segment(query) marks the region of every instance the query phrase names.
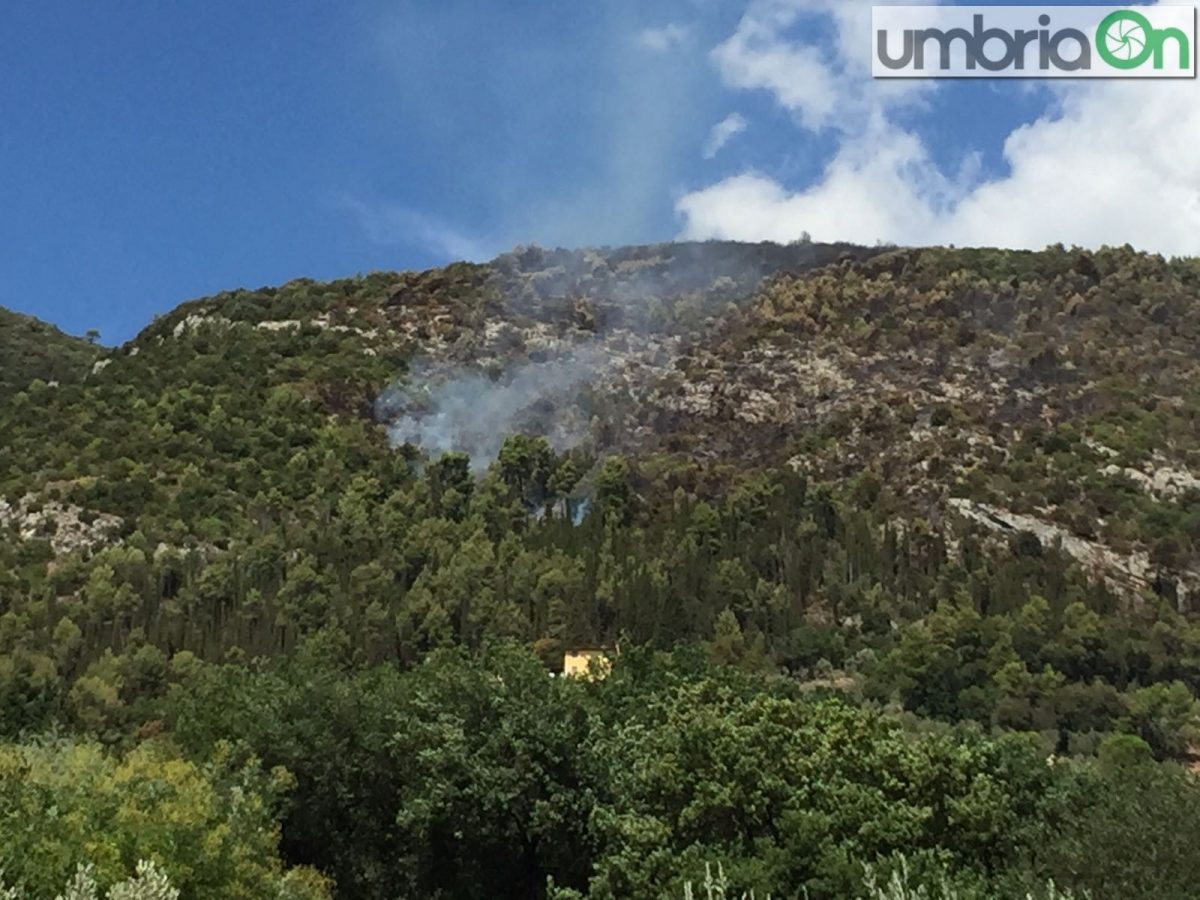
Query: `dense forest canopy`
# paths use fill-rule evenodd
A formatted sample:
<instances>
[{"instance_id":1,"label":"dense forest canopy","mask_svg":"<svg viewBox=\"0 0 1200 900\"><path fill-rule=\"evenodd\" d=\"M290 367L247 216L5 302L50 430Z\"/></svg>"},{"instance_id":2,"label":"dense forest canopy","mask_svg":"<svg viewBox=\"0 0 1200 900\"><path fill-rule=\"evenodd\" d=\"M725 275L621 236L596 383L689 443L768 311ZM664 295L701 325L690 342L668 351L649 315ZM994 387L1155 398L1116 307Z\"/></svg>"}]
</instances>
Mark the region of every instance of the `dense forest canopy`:
<instances>
[{"instance_id":1,"label":"dense forest canopy","mask_svg":"<svg viewBox=\"0 0 1200 900\"><path fill-rule=\"evenodd\" d=\"M1198 786L1191 772L1200 730L1200 263L1133 252L866 249L805 243L788 246L710 243L580 251L521 248L490 263L234 292L185 304L111 351L0 319L0 378L0 482L0 865L9 884L50 898L85 865L101 891L156 865L184 897L678 897L716 863L739 893L866 898L872 877L973 896L1193 897ZM609 677L558 679L565 652L603 647L614 662Z\"/></svg>"}]
</instances>

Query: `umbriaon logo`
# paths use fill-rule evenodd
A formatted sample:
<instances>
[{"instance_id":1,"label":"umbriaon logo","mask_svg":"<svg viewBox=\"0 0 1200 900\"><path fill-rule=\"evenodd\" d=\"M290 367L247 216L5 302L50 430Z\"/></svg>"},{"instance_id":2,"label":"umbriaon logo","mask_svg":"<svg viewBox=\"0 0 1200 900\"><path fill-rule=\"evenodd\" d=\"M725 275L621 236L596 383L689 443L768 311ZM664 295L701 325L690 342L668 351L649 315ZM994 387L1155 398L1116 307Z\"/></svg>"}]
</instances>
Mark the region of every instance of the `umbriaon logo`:
<instances>
[{"instance_id":1,"label":"umbriaon logo","mask_svg":"<svg viewBox=\"0 0 1200 900\"><path fill-rule=\"evenodd\" d=\"M878 78L947 77L1126 77L1175 78L1195 76L1196 7L1168 6L1126 8L1091 6L1058 7L886 6L873 8L873 73Z\"/></svg>"},{"instance_id":2,"label":"umbriaon logo","mask_svg":"<svg viewBox=\"0 0 1200 900\"><path fill-rule=\"evenodd\" d=\"M1135 69L1151 61L1156 70L1163 70L1168 43L1172 42L1179 55L1179 69L1189 68L1191 61L1191 39L1179 28L1155 28L1143 13L1132 10L1119 10L1107 16L1098 28L1096 42L1098 52L1109 65L1124 70Z\"/></svg>"}]
</instances>

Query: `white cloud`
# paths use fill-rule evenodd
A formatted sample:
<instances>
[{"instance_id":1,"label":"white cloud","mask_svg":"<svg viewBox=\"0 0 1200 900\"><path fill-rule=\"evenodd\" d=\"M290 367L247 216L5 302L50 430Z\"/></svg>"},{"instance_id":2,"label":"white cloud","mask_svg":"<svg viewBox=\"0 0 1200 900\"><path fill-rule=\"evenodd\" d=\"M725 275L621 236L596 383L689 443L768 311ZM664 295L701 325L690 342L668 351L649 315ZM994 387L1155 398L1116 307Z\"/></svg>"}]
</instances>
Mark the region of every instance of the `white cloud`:
<instances>
[{"instance_id":1,"label":"white cloud","mask_svg":"<svg viewBox=\"0 0 1200 900\"><path fill-rule=\"evenodd\" d=\"M793 190L756 172L747 172L685 195L677 203L687 237L791 240L808 230L815 238L910 244L944 243L1032 247L1058 242L1088 246L1125 243L1170 254L1200 253L1200 156L1189 149L1200 145L1200 88L1195 81L1098 80L1055 85L1056 109L1011 134L1003 147L1009 174L983 182L969 167L951 176L938 169L922 139L893 122L895 105L912 99L868 78L864 51L850 49L869 28L858 20L866 6L845 0L835 9L829 0L772 0L754 5L734 36L713 53L728 84L737 87L766 89L807 128L836 127L840 146L816 182ZM832 14L837 29L836 54L783 38L801 10ZM787 77L789 61L804 60L801 73L817 72L804 86ZM830 84L835 98L821 94Z\"/></svg>"},{"instance_id":2,"label":"white cloud","mask_svg":"<svg viewBox=\"0 0 1200 900\"><path fill-rule=\"evenodd\" d=\"M736 112L729 115L713 126L706 142L703 155L707 159L711 159L735 136L745 131L748 126L746 119Z\"/></svg>"},{"instance_id":3,"label":"white cloud","mask_svg":"<svg viewBox=\"0 0 1200 900\"><path fill-rule=\"evenodd\" d=\"M675 23L669 23L662 26L643 29L637 36L637 41L639 45L646 49L658 52L664 52L686 43L690 36L690 30L685 26Z\"/></svg>"},{"instance_id":4,"label":"white cloud","mask_svg":"<svg viewBox=\"0 0 1200 900\"><path fill-rule=\"evenodd\" d=\"M782 105L798 114L805 127L812 129L822 128L828 123L838 105L838 86L836 74L820 57L818 49L810 47L795 47L776 39L774 32L763 28L756 22L744 21L743 26L728 40L712 51L725 83L735 88L748 89L762 88L771 91Z\"/></svg>"},{"instance_id":5,"label":"white cloud","mask_svg":"<svg viewBox=\"0 0 1200 900\"><path fill-rule=\"evenodd\" d=\"M1061 116L1044 118L1009 135L1004 152L1012 172L1006 177L980 185L963 197L943 225L943 231L958 230L967 236L962 241L1032 247L1058 242L1092 245L1126 243L1169 254L1200 254L1200 156L1189 149L1200 145L1200 88L1195 81L1143 81L1130 79L1074 83L1063 91Z\"/></svg>"},{"instance_id":6,"label":"white cloud","mask_svg":"<svg viewBox=\"0 0 1200 900\"><path fill-rule=\"evenodd\" d=\"M937 219L938 209L955 197L957 187L934 167L923 144L912 135L880 127L853 141L847 141L817 184L804 191L790 192L774 180L751 171L680 199L679 208L688 223L688 237L789 242L806 231L821 239L847 239L871 243L910 230L929 231Z\"/></svg>"},{"instance_id":7,"label":"white cloud","mask_svg":"<svg viewBox=\"0 0 1200 900\"><path fill-rule=\"evenodd\" d=\"M731 36L712 51L712 58L726 84L733 88L769 91L781 105L795 114L802 126L813 131L828 128L851 132L886 108L915 101L930 90L928 84L917 81L895 81L871 85L869 52L870 4L867 0L754 0ZM827 43L795 41L788 36L793 30L810 25L818 18L833 29L833 40Z\"/></svg>"}]
</instances>

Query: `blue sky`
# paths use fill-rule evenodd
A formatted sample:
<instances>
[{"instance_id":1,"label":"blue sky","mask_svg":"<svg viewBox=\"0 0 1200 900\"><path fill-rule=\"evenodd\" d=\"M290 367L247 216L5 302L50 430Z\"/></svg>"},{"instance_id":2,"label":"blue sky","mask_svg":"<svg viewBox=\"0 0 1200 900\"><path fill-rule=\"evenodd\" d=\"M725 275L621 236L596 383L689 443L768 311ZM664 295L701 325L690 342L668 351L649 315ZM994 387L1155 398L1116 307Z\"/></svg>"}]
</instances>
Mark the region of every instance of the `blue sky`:
<instances>
[{"instance_id":1,"label":"blue sky","mask_svg":"<svg viewBox=\"0 0 1200 900\"><path fill-rule=\"evenodd\" d=\"M895 100L863 74L848 48L868 39L857 0L573 0L569 3L399 0L165 3L148 0L6 3L0 22L0 304L42 317L74 333L97 327L106 343L119 343L180 301L233 287L275 284L300 276L330 278L377 269L424 268L459 257L484 258L521 242L560 245L634 243L684 236L788 239L804 226L820 239L941 241L961 230L967 243L992 237L983 225L1002 207L1018 222L1039 220L1046 190L1029 181L1058 144L1062 121L1079 115L1083 135L1092 104L1121 102L1177 116L1198 98L1150 91L1107 95L1009 83L945 83ZM998 229L995 243L1038 245L1043 231ZM818 122L813 114L826 73L838 114ZM1195 185L1167 159L1147 183ZM1006 155L1004 141L1029 124L1031 149ZM813 94L793 91L788 68L806 60L818 68L795 75ZM1143 244L1175 250L1182 240L1141 232ZM1094 241L1063 217L1063 241ZM875 210L875 193L917 206ZM715 150L713 128L730 122L728 141Z\"/></svg>"}]
</instances>

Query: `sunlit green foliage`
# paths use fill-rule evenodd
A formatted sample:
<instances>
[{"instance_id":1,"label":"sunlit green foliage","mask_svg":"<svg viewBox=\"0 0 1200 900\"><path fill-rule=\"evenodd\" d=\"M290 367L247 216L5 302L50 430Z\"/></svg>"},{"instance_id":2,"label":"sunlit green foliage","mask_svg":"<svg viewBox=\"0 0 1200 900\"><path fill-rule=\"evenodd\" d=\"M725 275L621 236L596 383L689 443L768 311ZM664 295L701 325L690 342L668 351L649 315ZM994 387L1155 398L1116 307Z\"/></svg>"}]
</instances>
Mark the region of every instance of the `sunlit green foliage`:
<instances>
[{"instance_id":1,"label":"sunlit green foliage","mask_svg":"<svg viewBox=\"0 0 1200 900\"><path fill-rule=\"evenodd\" d=\"M133 876L139 859L157 864L176 888L195 898L253 898L271 896L290 880L277 855L276 804L292 779L283 769L265 775L254 762L238 763L219 745L213 758L199 766L182 758L163 743L149 742L121 756L90 742L49 740L44 742L0 746L0 868L8 882L39 897L50 897L84 865L80 893L89 881L105 889ZM327 894L319 878L309 879L309 897L317 900ZM118 887L109 897L124 896Z\"/></svg>"}]
</instances>

